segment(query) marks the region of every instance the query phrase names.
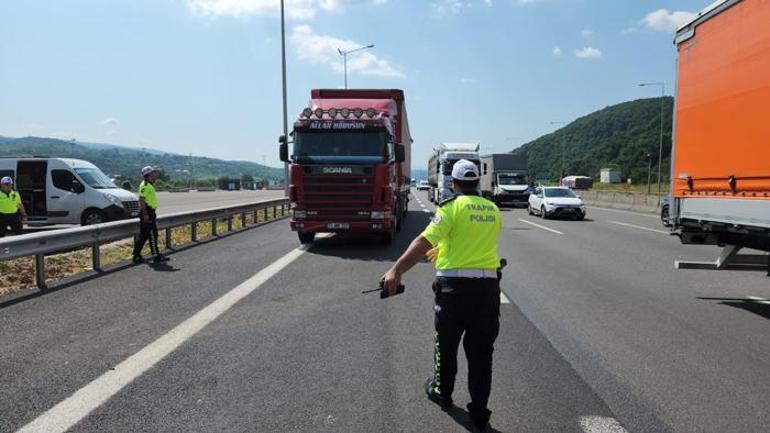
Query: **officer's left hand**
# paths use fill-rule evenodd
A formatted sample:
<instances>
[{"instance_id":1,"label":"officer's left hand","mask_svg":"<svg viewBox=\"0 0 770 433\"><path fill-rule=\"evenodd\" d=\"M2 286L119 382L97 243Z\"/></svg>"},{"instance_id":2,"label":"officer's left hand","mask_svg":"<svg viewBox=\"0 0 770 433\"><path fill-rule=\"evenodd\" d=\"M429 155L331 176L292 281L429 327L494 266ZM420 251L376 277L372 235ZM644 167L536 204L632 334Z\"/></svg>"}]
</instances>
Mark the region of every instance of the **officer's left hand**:
<instances>
[{"instance_id":1,"label":"officer's left hand","mask_svg":"<svg viewBox=\"0 0 770 433\"><path fill-rule=\"evenodd\" d=\"M383 290L387 291L390 297L396 295L397 289L401 281L401 276L394 268L390 268L382 277L383 285Z\"/></svg>"}]
</instances>

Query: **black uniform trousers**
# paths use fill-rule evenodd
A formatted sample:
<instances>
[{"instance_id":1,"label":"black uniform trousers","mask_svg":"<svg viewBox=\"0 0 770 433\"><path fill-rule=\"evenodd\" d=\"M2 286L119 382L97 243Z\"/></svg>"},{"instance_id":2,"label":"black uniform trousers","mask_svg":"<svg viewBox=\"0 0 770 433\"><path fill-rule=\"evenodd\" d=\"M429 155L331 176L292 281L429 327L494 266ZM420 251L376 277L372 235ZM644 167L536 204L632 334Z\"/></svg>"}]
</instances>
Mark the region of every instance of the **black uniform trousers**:
<instances>
[{"instance_id":1,"label":"black uniform trousers","mask_svg":"<svg viewBox=\"0 0 770 433\"><path fill-rule=\"evenodd\" d=\"M487 406L491 388L493 347L499 331L500 297L499 279L490 278L460 278L438 277L434 283L433 288L435 295L435 325L436 335L434 355L434 382L442 396L451 398L454 388L457 369L457 354L461 337L468 364L468 384L471 401L469 409L472 415L488 417L491 413Z\"/></svg>"},{"instance_id":2,"label":"black uniform trousers","mask_svg":"<svg viewBox=\"0 0 770 433\"><path fill-rule=\"evenodd\" d=\"M22 234L22 229L23 229L21 217L21 213L17 211L16 213L10 214L6 214L0 213L0 237L4 237L6 235L8 227L10 227L12 233L16 235Z\"/></svg>"},{"instance_id":3,"label":"black uniform trousers","mask_svg":"<svg viewBox=\"0 0 770 433\"><path fill-rule=\"evenodd\" d=\"M152 255L156 256L159 255L158 242L158 232L156 220L157 216L155 210L147 207L148 221L140 221L140 233L138 238L135 243L134 247L133 256L136 257L141 256L142 249L147 241L149 240L149 244Z\"/></svg>"}]
</instances>

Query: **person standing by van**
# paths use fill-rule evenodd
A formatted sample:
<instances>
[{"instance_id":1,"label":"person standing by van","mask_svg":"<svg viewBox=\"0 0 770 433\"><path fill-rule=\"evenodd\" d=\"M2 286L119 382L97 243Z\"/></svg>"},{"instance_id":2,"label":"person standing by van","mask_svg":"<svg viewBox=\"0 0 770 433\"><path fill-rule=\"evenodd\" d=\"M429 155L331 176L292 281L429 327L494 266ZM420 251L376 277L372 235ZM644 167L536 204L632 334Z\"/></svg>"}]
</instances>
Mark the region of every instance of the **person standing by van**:
<instances>
[{"instance_id":1,"label":"person standing by van","mask_svg":"<svg viewBox=\"0 0 770 433\"><path fill-rule=\"evenodd\" d=\"M13 179L7 176L0 179L0 237L4 237L9 226L14 235L20 235L22 232L22 226L26 223L27 217L26 211L21 201L20 193L13 189Z\"/></svg>"},{"instance_id":2,"label":"person standing by van","mask_svg":"<svg viewBox=\"0 0 770 433\"><path fill-rule=\"evenodd\" d=\"M168 258L161 254L158 247L158 232L156 220L158 203L155 190L154 183L158 176L154 168L150 166L146 166L141 170L144 179L139 186L140 228L140 235L134 246L133 257L133 263L139 263L144 262L141 253L145 243L149 240L150 249L154 259L154 263L161 263L169 260Z\"/></svg>"}]
</instances>

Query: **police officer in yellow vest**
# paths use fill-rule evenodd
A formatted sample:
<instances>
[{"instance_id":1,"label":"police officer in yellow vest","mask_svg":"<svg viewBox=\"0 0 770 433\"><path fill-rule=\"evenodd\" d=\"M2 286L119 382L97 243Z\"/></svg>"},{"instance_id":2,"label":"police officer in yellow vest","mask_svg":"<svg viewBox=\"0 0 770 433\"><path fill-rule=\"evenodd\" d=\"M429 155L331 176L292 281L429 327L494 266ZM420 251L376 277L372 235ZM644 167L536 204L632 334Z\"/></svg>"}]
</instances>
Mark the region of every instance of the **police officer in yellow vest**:
<instances>
[{"instance_id":1,"label":"police officer in yellow vest","mask_svg":"<svg viewBox=\"0 0 770 433\"><path fill-rule=\"evenodd\" d=\"M419 262L425 254L437 248L436 264L436 278L433 288L435 295L435 327L434 368L433 377L426 379L425 390L429 399L445 408L453 405L452 397L457 369L457 352L460 341L465 333L463 344L468 362L468 382L471 401L467 406L473 425L482 430L487 427L491 412L487 407L491 386L493 345L498 334L500 304L498 240L501 226L500 211L494 203L478 196L479 169L475 164L465 159L454 163L452 173L453 189L458 195L441 203L432 221L420 236L413 241L407 250L383 277L385 289L394 294L403 274Z\"/></svg>"},{"instance_id":2,"label":"police officer in yellow vest","mask_svg":"<svg viewBox=\"0 0 770 433\"><path fill-rule=\"evenodd\" d=\"M141 172L144 178L139 187L140 225L140 234L134 246L133 257L133 263L139 263L143 262L141 251L145 243L149 240L150 249L156 263L166 262L168 258L161 254L158 247L158 232L156 220L158 204L154 183L158 176L154 168L150 166L145 166Z\"/></svg>"},{"instance_id":3,"label":"police officer in yellow vest","mask_svg":"<svg viewBox=\"0 0 770 433\"><path fill-rule=\"evenodd\" d=\"M4 237L9 226L14 234L18 235L22 233L23 224L25 224L27 219L27 215L19 193L13 189L13 179L7 176L0 179L0 237Z\"/></svg>"}]
</instances>

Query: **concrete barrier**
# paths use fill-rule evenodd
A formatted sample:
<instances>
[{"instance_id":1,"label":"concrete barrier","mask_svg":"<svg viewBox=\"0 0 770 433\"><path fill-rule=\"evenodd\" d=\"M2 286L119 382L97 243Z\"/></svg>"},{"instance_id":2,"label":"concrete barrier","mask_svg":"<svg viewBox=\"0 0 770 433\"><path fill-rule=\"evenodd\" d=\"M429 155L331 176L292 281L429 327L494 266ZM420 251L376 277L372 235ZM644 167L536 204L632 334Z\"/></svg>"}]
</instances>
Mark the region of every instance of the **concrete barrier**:
<instances>
[{"instance_id":1,"label":"concrete barrier","mask_svg":"<svg viewBox=\"0 0 770 433\"><path fill-rule=\"evenodd\" d=\"M596 190L589 190L587 191L579 191L578 193L586 204L595 206L634 211L650 213L660 213L660 196L622 191Z\"/></svg>"}]
</instances>

